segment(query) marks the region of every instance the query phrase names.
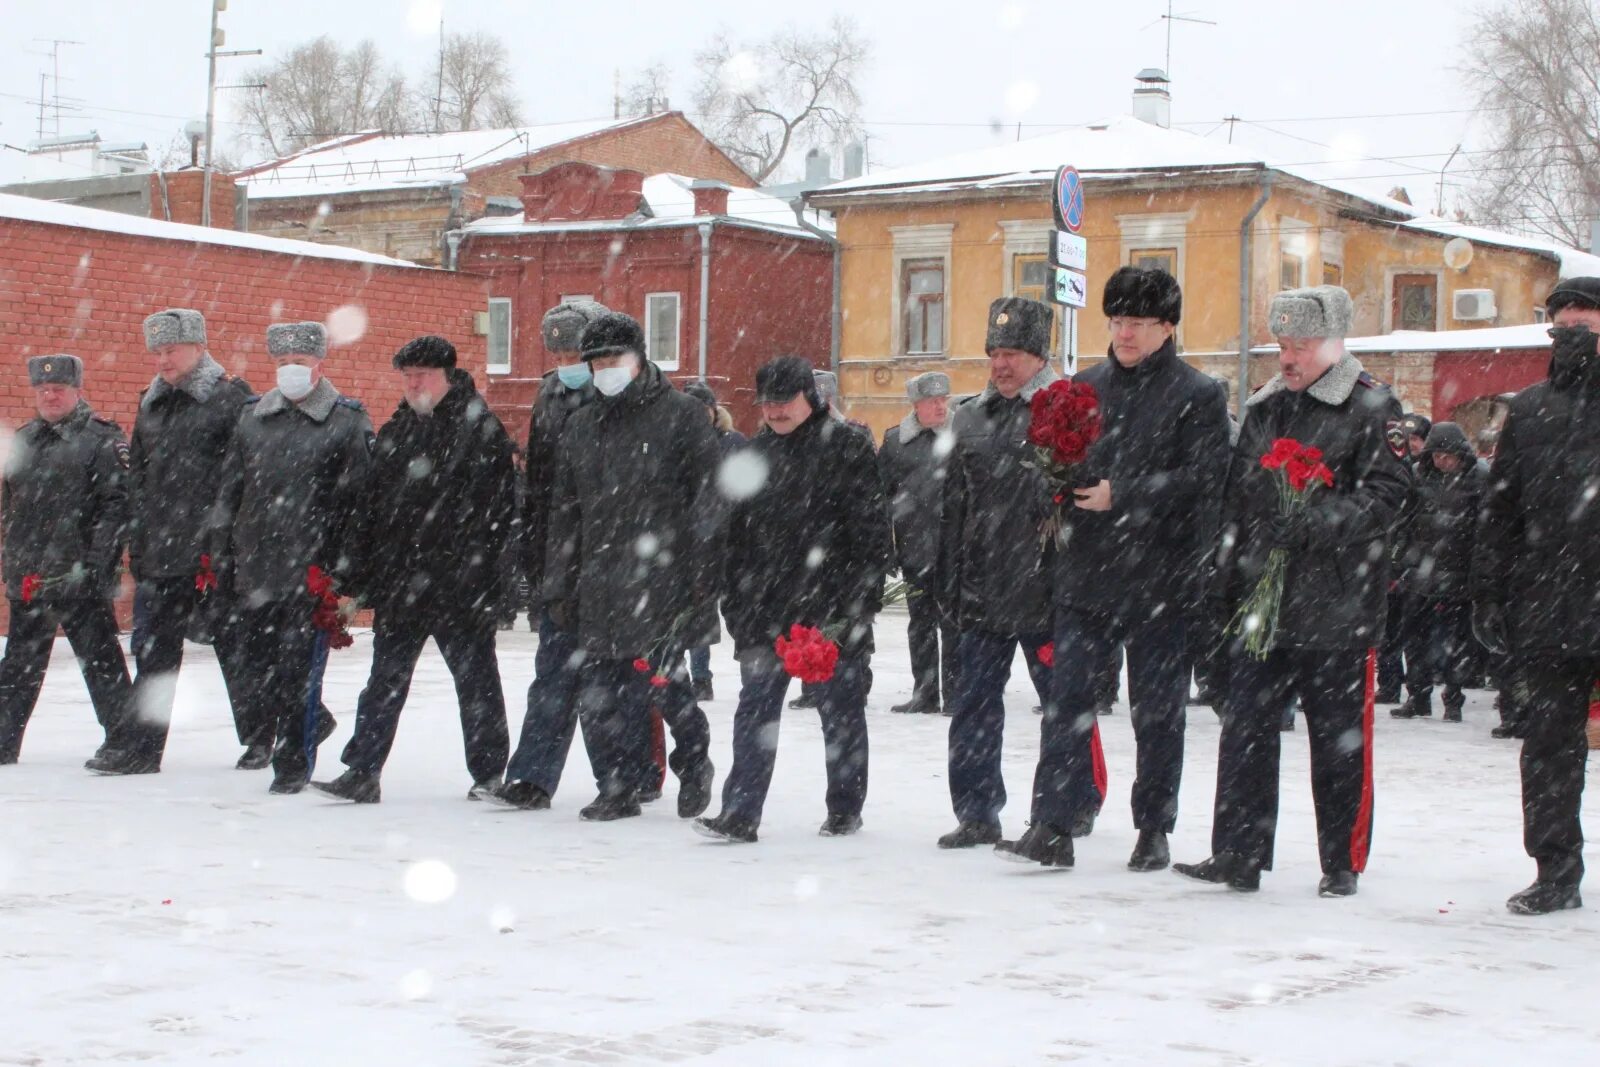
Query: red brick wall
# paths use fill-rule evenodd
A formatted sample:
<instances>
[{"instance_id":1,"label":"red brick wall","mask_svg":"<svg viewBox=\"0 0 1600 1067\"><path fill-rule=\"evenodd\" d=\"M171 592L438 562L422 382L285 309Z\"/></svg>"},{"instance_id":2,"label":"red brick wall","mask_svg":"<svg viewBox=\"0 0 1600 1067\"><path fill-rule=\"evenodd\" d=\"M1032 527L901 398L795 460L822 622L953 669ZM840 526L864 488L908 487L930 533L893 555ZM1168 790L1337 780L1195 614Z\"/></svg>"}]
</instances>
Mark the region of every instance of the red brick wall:
<instances>
[{"instance_id":1,"label":"red brick wall","mask_svg":"<svg viewBox=\"0 0 1600 1067\"><path fill-rule=\"evenodd\" d=\"M199 170L184 170L150 176L151 198L151 217L164 220L195 225L202 225L204 193L204 172ZM232 176L223 172L213 172L211 193L212 211L211 224L212 228L235 229L235 183Z\"/></svg>"}]
</instances>

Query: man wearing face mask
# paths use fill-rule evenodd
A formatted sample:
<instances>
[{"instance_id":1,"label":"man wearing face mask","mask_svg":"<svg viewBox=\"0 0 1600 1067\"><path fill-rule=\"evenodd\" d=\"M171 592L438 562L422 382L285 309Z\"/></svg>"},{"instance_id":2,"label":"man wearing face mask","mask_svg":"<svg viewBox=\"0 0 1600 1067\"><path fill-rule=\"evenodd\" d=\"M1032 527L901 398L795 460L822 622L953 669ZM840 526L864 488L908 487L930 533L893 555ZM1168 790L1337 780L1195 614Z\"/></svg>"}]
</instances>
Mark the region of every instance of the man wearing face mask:
<instances>
[{"instance_id":1,"label":"man wearing face mask","mask_svg":"<svg viewBox=\"0 0 1600 1067\"><path fill-rule=\"evenodd\" d=\"M568 300L546 311L541 324L542 343L556 367L543 376L530 421L526 451L522 522L523 565L529 585L530 615L538 634L534 679L528 690L526 711L518 743L507 766L504 781L485 798L502 806L523 810L546 810L559 784L578 722L577 701L578 668L582 661L571 604L550 604L542 594L551 504L559 457L574 415L597 397L589 365L581 356L579 344L583 327L609 310L592 300Z\"/></svg>"},{"instance_id":2,"label":"man wearing face mask","mask_svg":"<svg viewBox=\"0 0 1600 1067\"><path fill-rule=\"evenodd\" d=\"M241 769L264 768L270 758L273 724L262 720L243 699L245 690L236 617L232 619L231 575L219 575L215 588L201 588L204 523L213 504L226 452L251 391L243 380L228 374L208 353L205 317L193 309L169 309L149 316L143 324L144 340L156 363L156 376L142 396L130 444L131 521L129 559L145 614L132 650L138 667L134 713L110 750L90 761L89 768L104 775L158 772L166 743L185 637L195 622L210 633L232 706L238 739L246 749L236 765Z\"/></svg>"},{"instance_id":3,"label":"man wearing face mask","mask_svg":"<svg viewBox=\"0 0 1600 1067\"><path fill-rule=\"evenodd\" d=\"M647 362L643 330L631 316L609 311L587 324L581 336L582 355L592 368L599 399L573 416L561 454L552 502L543 592L554 616L575 619L582 659L578 703L600 793L581 813L586 820L603 821L639 815L640 794L655 787L649 755L650 708L657 707L673 733L675 747L668 762L679 778L678 813L684 819L701 814L709 802L713 780L706 717L697 705L683 660L685 651L714 637L718 591L716 546L718 443L700 402L674 389L654 363Z\"/></svg>"},{"instance_id":4,"label":"man wearing face mask","mask_svg":"<svg viewBox=\"0 0 1600 1067\"><path fill-rule=\"evenodd\" d=\"M341 756L348 769L333 781L312 783L319 791L360 804L380 800L380 775L391 750L419 656L431 636L455 681L468 769L474 783L467 797L478 800L500 783L508 755L508 731L495 645L502 576L499 565L515 516L514 468L510 438L476 389L470 374L458 368L456 348L443 337L428 335L406 343L391 359L402 380L404 400L377 436L370 496L362 517L363 600L374 609L373 661L369 680L358 701L354 733Z\"/></svg>"},{"instance_id":5,"label":"man wearing face mask","mask_svg":"<svg viewBox=\"0 0 1600 1067\"><path fill-rule=\"evenodd\" d=\"M116 424L95 414L82 395L82 362L73 355L41 355L27 360L37 416L17 430L10 444L0 495L0 554L11 623L0 665L0 765L18 763L24 732L37 703L58 626L63 629L79 663L98 722L106 732L107 750L131 709L132 693L113 608L127 526L127 446Z\"/></svg>"},{"instance_id":6,"label":"man wearing face mask","mask_svg":"<svg viewBox=\"0 0 1600 1067\"><path fill-rule=\"evenodd\" d=\"M320 711L321 663L325 663L325 640L312 624L316 598L308 590L308 568L314 566L333 578L338 593L355 596L358 571L358 521L367 499L374 438L370 421L360 402L342 395L322 373L328 340L320 322L274 324L267 330L267 348L276 365L277 387L244 408L227 455L207 537L214 565L230 573L240 605L243 640L241 659L247 666L249 699L275 728L272 794L297 794L307 785L316 746L332 732L333 721ZM309 744L305 733L308 716L316 722Z\"/></svg>"},{"instance_id":7,"label":"man wearing face mask","mask_svg":"<svg viewBox=\"0 0 1600 1067\"><path fill-rule=\"evenodd\" d=\"M1512 913L1537 914L1580 908L1584 841L1580 819L1587 753L1585 730L1589 695L1600 672L1600 400L1600 277L1563 280L1547 299L1553 347L1548 379L1513 396L1497 444L1472 559L1472 630L1490 654L1510 658L1515 667L1522 730L1521 777L1525 849L1537 862L1536 881L1506 902Z\"/></svg>"}]
</instances>

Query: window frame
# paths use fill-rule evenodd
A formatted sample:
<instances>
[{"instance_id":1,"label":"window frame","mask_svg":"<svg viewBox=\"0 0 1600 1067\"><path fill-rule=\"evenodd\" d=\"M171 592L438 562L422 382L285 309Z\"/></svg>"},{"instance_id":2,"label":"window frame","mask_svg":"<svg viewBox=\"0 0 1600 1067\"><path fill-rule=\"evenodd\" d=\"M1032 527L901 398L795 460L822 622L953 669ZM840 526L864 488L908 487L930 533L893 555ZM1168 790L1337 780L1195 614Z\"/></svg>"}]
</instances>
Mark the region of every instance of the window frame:
<instances>
[{"instance_id":1,"label":"window frame","mask_svg":"<svg viewBox=\"0 0 1600 1067\"><path fill-rule=\"evenodd\" d=\"M889 227L892 241L891 274L887 288L890 300L889 337L889 358L921 361L951 358L951 324L950 289L953 279L952 248L955 223L935 223L922 225ZM943 315L940 325L944 349L931 353L909 353L903 292L905 283L904 262L935 259L942 262L944 283Z\"/></svg>"},{"instance_id":2,"label":"window frame","mask_svg":"<svg viewBox=\"0 0 1600 1067\"><path fill-rule=\"evenodd\" d=\"M1126 265L1133 266L1140 266L1137 261L1140 257L1153 258L1166 258L1171 265L1160 267L1177 279L1178 273L1179 249L1175 246L1141 246L1129 247Z\"/></svg>"},{"instance_id":3,"label":"window frame","mask_svg":"<svg viewBox=\"0 0 1600 1067\"><path fill-rule=\"evenodd\" d=\"M646 292L644 299L644 326L647 340L648 358L663 371L678 371L681 366L683 346L683 300L681 292L673 291ZM672 300L673 312L672 336L674 340L675 358L669 362L657 358L657 332L653 308L656 301L668 299Z\"/></svg>"},{"instance_id":4,"label":"window frame","mask_svg":"<svg viewBox=\"0 0 1600 1067\"><path fill-rule=\"evenodd\" d=\"M948 271L946 261L936 257L908 258L900 260L901 354L909 358L931 358L945 356L948 351L947 323L948 319ZM911 345L913 314L920 314L922 331L925 344L930 323L927 305L937 303L939 347L926 347L913 351ZM913 274L938 272L940 284L937 297L927 294L916 294L914 304L911 282Z\"/></svg>"},{"instance_id":5,"label":"window frame","mask_svg":"<svg viewBox=\"0 0 1600 1067\"><path fill-rule=\"evenodd\" d=\"M512 298L490 297L488 301L488 330L486 338L486 358L485 373L489 375L511 375L513 367L515 323L513 302ZM504 317L503 334L504 360L496 362L496 310L502 308Z\"/></svg>"}]
</instances>

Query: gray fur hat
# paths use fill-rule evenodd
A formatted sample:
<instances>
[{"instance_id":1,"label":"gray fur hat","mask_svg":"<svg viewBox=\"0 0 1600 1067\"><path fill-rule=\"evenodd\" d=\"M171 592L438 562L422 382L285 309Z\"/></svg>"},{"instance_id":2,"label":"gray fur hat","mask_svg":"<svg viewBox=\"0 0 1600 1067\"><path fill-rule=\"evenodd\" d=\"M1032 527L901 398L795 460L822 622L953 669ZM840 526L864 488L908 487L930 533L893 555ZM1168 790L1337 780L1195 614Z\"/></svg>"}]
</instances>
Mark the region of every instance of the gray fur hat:
<instances>
[{"instance_id":1,"label":"gray fur hat","mask_svg":"<svg viewBox=\"0 0 1600 1067\"><path fill-rule=\"evenodd\" d=\"M1025 351L1047 360L1049 355L1054 311L1049 305L1023 297L1007 297L994 300L989 310L985 353L1001 348Z\"/></svg>"},{"instance_id":2,"label":"gray fur hat","mask_svg":"<svg viewBox=\"0 0 1600 1067\"><path fill-rule=\"evenodd\" d=\"M1275 296L1269 308L1268 325L1271 333L1279 337L1302 338L1346 338L1350 333L1354 311L1352 299L1344 288L1331 285L1282 291Z\"/></svg>"},{"instance_id":3,"label":"gray fur hat","mask_svg":"<svg viewBox=\"0 0 1600 1067\"><path fill-rule=\"evenodd\" d=\"M207 344L205 318L197 309L172 308L150 315L144 320L143 327L147 348L154 353L160 346L175 344Z\"/></svg>"},{"instance_id":4,"label":"gray fur hat","mask_svg":"<svg viewBox=\"0 0 1600 1067\"><path fill-rule=\"evenodd\" d=\"M908 379L906 383L907 397L914 402L920 400L950 396L950 381L948 375L937 371L929 371Z\"/></svg>"},{"instance_id":5,"label":"gray fur hat","mask_svg":"<svg viewBox=\"0 0 1600 1067\"><path fill-rule=\"evenodd\" d=\"M564 301L546 312L541 323L541 331L544 345L547 351L576 352L580 350L580 339L584 327L609 311L605 306L594 301L581 299Z\"/></svg>"},{"instance_id":6,"label":"gray fur hat","mask_svg":"<svg viewBox=\"0 0 1600 1067\"><path fill-rule=\"evenodd\" d=\"M840 389L836 372L821 370L815 370L813 373L819 397L824 405L830 406L838 402L840 394Z\"/></svg>"},{"instance_id":7,"label":"gray fur hat","mask_svg":"<svg viewBox=\"0 0 1600 1067\"><path fill-rule=\"evenodd\" d=\"M283 357L295 355L309 355L324 359L327 353L327 334L324 326L318 322L276 323L269 326L266 334L268 354L273 357Z\"/></svg>"},{"instance_id":8,"label":"gray fur hat","mask_svg":"<svg viewBox=\"0 0 1600 1067\"><path fill-rule=\"evenodd\" d=\"M78 357L68 354L32 356L28 361L29 384L34 387L50 384L65 385L73 387L82 387L82 362Z\"/></svg>"}]
</instances>

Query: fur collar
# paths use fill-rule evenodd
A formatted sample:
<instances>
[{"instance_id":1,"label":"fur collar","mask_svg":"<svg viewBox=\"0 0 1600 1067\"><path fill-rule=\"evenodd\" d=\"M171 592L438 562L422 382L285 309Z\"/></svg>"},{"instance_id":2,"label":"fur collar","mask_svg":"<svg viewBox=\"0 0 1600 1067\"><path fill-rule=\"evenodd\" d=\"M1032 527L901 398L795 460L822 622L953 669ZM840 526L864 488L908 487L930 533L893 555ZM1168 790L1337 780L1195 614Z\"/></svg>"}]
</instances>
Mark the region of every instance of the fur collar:
<instances>
[{"instance_id":1,"label":"fur collar","mask_svg":"<svg viewBox=\"0 0 1600 1067\"><path fill-rule=\"evenodd\" d=\"M1343 405L1350 397L1365 368L1354 355L1346 353L1340 361L1333 366L1306 390L1307 395L1329 406ZM1272 396L1285 391L1287 387L1280 374L1275 376L1246 401L1246 406L1254 406Z\"/></svg>"},{"instance_id":2,"label":"fur collar","mask_svg":"<svg viewBox=\"0 0 1600 1067\"><path fill-rule=\"evenodd\" d=\"M1026 403L1031 402L1033 395L1061 378L1047 360L1039 371L1026 383L1020 393L1020 399ZM1000 398L1001 395L991 381L979 396L979 403L987 405Z\"/></svg>"},{"instance_id":3,"label":"fur collar","mask_svg":"<svg viewBox=\"0 0 1600 1067\"><path fill-rule=\"evenodd\" d=\"M899 440L901 444L907 444L922 432L934 432L920 423L914 410L906 416L899 424Z\"/></svg>"},{"instance_id":4,"label":"fur collar","mask_svg":"<svg viewBox=\"0 0 1600 1067\"><path fill-rule=\"evenodd\" d=\"M146 391L141 402L141 407L148 407L158 400L175 391L185 393L198 402L204 403L215 391L217 387L226 377L226 371L206 352L201 360L185 379L175 386L170 385L158 375Z\"/></svg>"},{"instance_id":5,"label":"fur collar","mask_svg":"<svg viewBox=\"0 0 1600 1067\"><path fill-rule=\"evenodd\" d=\"M309 395L299 402L291 402L277 387L265 394L255 406L254 412L257 418L265 418L294 407L318 423L325 422L331 413L340 395L325 375L318 381Z\"/></svg>"}]
</instances>

